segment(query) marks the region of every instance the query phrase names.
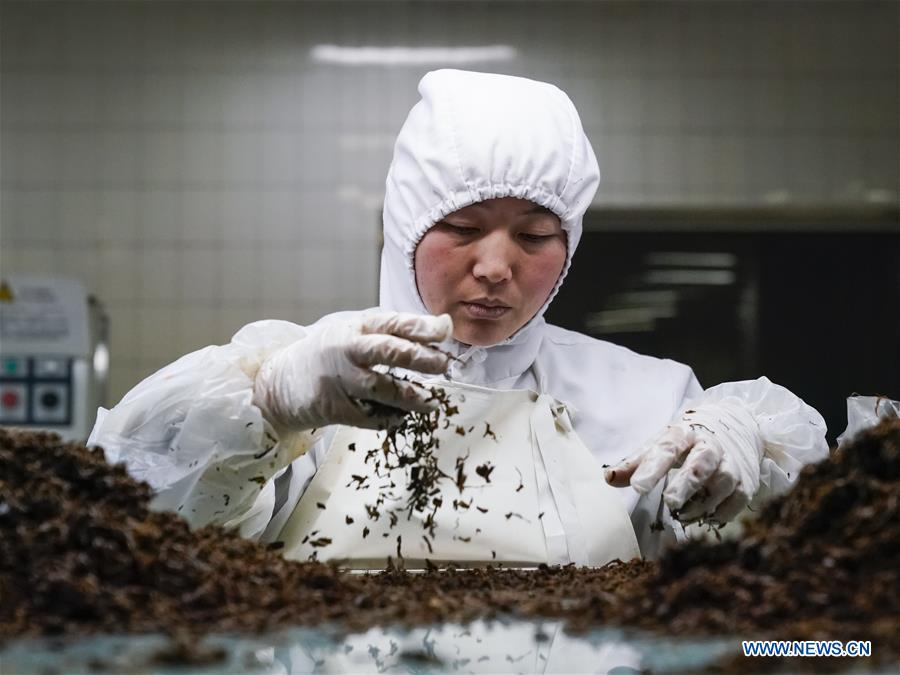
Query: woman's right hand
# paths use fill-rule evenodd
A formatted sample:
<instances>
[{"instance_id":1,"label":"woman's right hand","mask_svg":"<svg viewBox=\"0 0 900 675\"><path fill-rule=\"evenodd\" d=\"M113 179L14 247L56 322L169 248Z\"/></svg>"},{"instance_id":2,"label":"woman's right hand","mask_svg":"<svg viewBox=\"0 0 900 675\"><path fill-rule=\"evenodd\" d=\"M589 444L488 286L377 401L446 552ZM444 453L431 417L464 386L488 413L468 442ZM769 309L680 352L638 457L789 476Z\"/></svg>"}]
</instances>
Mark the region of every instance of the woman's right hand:
<instances>
[{"instance_id":1,"label":"woman's right hand","mask_svg":"<svg viewBox=\"0 0 900 675\"><path fill-rule=\"evenodd\" d=\"M255 378L254 402L276 429L300 430L339 424L368 428L383 428L397 422L406 411L431 412L438 404L427 387L373 370L373 366L397 367L429 374L442 374L448 366L449 356L429 345L448 339L452 333L452 322L448 314L437 316L390 312L381 312L323 326L266 359Z\"/></svg>"}]
</instances>

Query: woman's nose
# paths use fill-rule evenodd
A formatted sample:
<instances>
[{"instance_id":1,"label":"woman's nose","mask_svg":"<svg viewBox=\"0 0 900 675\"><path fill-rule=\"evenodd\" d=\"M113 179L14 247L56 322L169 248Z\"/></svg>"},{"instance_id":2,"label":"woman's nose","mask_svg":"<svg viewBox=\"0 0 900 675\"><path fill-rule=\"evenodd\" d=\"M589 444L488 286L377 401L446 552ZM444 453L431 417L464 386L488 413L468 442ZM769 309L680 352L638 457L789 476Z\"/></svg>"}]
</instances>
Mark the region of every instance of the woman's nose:
<instances>
[{"instance_id":1,"label":"woman's nose","mask_svg":"<svg viewBox=\"0 0 900 675\"><path fill-rule=\"evenodd\" d=\"M513 247L502 237L489 237L479 242L475 252L476 258L473 271L475 277L493 284L502 283L512 278L513 258L514 254Z\"/></svg>"}]
</instances>

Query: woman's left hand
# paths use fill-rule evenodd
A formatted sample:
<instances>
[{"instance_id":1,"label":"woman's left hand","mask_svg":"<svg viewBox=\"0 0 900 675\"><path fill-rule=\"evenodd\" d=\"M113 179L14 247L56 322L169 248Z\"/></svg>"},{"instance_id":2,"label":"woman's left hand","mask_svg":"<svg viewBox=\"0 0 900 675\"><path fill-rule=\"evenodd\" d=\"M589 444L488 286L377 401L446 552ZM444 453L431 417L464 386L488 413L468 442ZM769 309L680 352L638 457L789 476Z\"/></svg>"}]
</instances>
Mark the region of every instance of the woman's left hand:
<instances>
[{"instance_id":1,"label":"woman's left hand","mask_svg":"<svg viewBox=\"0 0 900 675\"><path fill-rule=\"evenodd\" d=\"M679 421L669 426L651 442L629 457L606 469L605 476L608 483L616 487L632 486L640 494L648 494L668 473L669 481L662 498L675 517L684 522L702 519L722 523L732 520L750 503L760 486L760 466L764 452L764 445L758 425L752 414L739 402L701 404L683 411Z\"/></svg>"},{"instance_id":2,"label":"woman's left hand","mask_svg":"<svg viewBox=\"0 0 900 675\"><path fill-rule=\"evenodd\" d=\"M668 484L663 494L664 502L682 522L703 519L724 523L736 517L752 500L755 506L766 498L786 492L796 480L803 466L827 458L826 426L823 418L816 410L786 388L761 377L757 379L723 383L710 388L676 417L676 421L642 449L606 471L606 481L617 487L631 486L641 494L648 494L659 481L668 476Z\"/></svg>"}]
</instances>

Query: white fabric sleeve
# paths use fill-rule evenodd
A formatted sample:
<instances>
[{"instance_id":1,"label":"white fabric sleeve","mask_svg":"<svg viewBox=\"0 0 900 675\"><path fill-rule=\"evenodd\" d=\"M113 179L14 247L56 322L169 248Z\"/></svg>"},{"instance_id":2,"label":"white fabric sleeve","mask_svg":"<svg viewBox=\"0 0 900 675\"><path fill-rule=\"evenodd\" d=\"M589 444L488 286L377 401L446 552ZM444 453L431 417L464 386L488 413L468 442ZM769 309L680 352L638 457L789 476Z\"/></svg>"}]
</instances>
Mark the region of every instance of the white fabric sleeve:
<instances>
[{"instance_id":1,"label":"white fabric sleeve","mask_svg":"<svg viewBox=\"0 0 900 675\"><path fill-rule=\"evenodd\" d=\"M178 511L193 528L213 523L237 528L243 537L258 538L271 518L275 501L274 476L312 446L321 432L282 432L280 437L252 402L254 379L262 362L276 351L304 337L308 329L285 321L259 321L243 327L227 345L206 347L181 358L140 382L111 410L101 408L87 445L102 446L110 463L124 462L131 476L149 483L156 495L151 505L156 510Z\"/></svg>"},{"instance_id":2,"label":"white fabric sleeve","mask_svg":"<svg viewBox=\"0 0 900 675\"><path fill-rule=\"evenodd\" d=\"M751 503L751 508L755 508L769 497L783 493L790 489L803 466L825 460L828 455L825 421L817 411L784 387L773 383L766 376L755 380L723 383L708 389L689 403L693 405L716 403L740 404L744 406L756 420L764 447L764 452L760 467L760 487Z\"/></svg>"}]
</instances>

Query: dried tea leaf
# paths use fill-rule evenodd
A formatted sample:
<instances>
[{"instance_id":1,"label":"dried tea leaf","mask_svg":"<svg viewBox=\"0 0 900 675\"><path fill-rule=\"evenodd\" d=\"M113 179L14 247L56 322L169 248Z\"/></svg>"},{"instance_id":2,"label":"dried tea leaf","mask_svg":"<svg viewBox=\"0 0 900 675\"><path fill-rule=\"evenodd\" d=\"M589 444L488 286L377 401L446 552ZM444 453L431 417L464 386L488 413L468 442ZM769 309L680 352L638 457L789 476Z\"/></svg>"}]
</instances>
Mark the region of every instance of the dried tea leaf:
<instances>
[{"instance_id":1,"label":"dried tea leaf","mask_svg":"<svg viewBox=\"0 0 900 675\"><path fill-rule=\"evenodd\" d=\"M476 474L482 478L488 483L490 483L490 476L494 469L494 467L490 463L490 461L476 467Z\"/></svg>"}]
</instances>

